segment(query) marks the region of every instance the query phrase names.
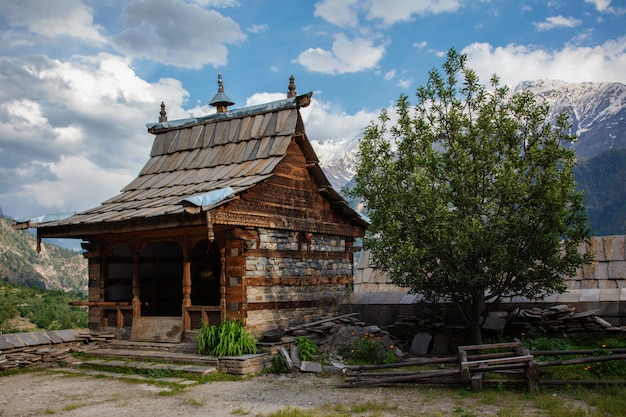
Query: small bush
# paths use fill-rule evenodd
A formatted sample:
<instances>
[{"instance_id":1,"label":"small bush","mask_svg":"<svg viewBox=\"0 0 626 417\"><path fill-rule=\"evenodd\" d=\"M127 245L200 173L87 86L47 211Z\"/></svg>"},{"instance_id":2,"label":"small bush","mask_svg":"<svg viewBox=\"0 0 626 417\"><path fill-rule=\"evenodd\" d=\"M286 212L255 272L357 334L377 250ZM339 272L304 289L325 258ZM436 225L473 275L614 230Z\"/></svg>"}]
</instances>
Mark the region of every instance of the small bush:
<instances>
[{"instance_id":1,"label":"small bush","mask_svg":"<svg viewBox=\"0 0 626 417\"><path fill-rule=\"evenodd\" d=\"M607 379L611 377L618 377L622 378L626 377L626 360L611 360L609 361L591 363L585 367L585 371L589 371L593 375L601 379ZM612 355L612 351L605 349L596 349L593 355L595 357L607 356Z\"/></svg>"},{"instance_id":2,"label":"small bush","mask_svg":"<svg viewBox=\"0 0 626 417\"><path fill-rule=\"evenodd\" d=\"M316 343L305 337L301 336L295 340L296 347L297 345L299 355L302 360L307 361L312 361L315 356L319 354L319 349Z\"/></svg>"},{"instance_id":3,"label":"small bush","mask_svg":"<svg viewBox=\"0 0 626 417\"><path fill-rule=\"evenodd\" d=\"M395 362L395 354L386 347L383 344L380 337L367 334L360 338L355 338L352 343L340 345L337 352L351 364L377 364Z\"/></svg>"},{"instance_id":4,"label":"small bush","mask_svg":"<svg viewBox=\"0 0 626 417\"><path fill-rule=\"evenodd\" d=\"M256 341L246 330L242 320L227 319L218 326L208 324L204 322L202 328L197 331L196 340L198 351L201 355L220 356L239 356L245 354L253 354L257 352Z\"/></svg>"}]
</instances>

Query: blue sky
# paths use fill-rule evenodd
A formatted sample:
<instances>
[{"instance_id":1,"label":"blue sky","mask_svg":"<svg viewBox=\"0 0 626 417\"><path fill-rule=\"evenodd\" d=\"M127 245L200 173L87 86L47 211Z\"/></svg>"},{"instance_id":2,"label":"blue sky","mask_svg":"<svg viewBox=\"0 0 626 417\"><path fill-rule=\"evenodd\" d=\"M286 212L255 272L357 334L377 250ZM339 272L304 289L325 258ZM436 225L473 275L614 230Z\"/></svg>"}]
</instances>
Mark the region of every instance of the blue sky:
<instances>
[{"instance_id":1,"label":"blue sky","mask_svg":"<svg viewBox=\"0 0 626 417\"><path fill-rule=\"evenodd\" d=\"M427 80L427 71L444 63L446 50L453 47L468 54L470 63L485 84L494 72L511 87L524 80L557 79L569 82L626 82L626 2L611 0L222 0L135 0L127 1L49 0L3 0L0 12L0 206L5 214L16 218L88 209L113 196L135 177L148 158L153 136L146 132L145 124L157 121L161 100L166 103L169 120L213 113L208 103L217 90L217 72L222 74L226 93L239 107L284 98L290 75L294 75L299 93L314 91L313 104L302 111L310 140L341 140L357 137L364 127L403 93L410 95Z\"/></svg>"}]
</instances>

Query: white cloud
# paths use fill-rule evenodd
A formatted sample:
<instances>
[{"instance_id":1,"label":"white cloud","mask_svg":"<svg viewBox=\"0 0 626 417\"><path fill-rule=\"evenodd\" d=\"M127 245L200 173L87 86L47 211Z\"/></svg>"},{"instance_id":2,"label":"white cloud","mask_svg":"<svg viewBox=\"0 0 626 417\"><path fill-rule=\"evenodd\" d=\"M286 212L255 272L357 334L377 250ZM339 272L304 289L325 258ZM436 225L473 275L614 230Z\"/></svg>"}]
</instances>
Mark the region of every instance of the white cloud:
<instances>
[{"instance_id":1,"label":"white cloud","mask_svg":"<svg viewBox=\"0 0 626 417\"><path fill-rule=\"evenodd\" d=\"M414 80L412 78L408 78L404 79L404 78L399 80L397 80L399 81L395 84L399 87L403 89L407 89L413 84Z\"/></svg>"},{"instance_id":2,"label":"white cloud","mask_svg":"<svg viewBox=\"0 0 626 417\"><path fill-rule=\"evenodd\" d=\"M391 70L384 74L384 80L388 80L386 81L392 80L395 76L396 72L395 70Z\"/></svg>"},{"instance_id":3,"label":"white cloud","mask_svg":"<svg viewBox=\"0 0 626 417\"><path fill-rule=\"evenodd\" d=\"M22 198L34 198L33 203L45 208L50 212L63 212L84 210L99 205L104 199L117 195L120 191L120 184L128 184L137 174L126 169L113 170L104 168L83 156L67 156L55 162L32 161L16 170L17 176L28 182L16 193L16 197L23 196ZM36 175L40 170L45 170L51 173L50 177L41 181L32 181L32 175ZM43 213L31 213L34 215Z\"/></svg>"},{"instance_id":4,"label":"white cloud","mask_svg":"<svg viewBox=\"0 0 626 417\"><path fill-rule=\"evenodd\" d=\"M2 4L2 14L13 27L25 27L29 32L53 38L67 36L86 41L101 43L106 43L106 39L102 33L103 27L93 24L93 10L78 0L47 1L35 0L4 0Z\"/></svg>"},{"instance_id":5,"label":"white cloud","mask_svg":"<svg viewBox=\"0 0 626 417\"><path fill-rule=\"evenodd\" d=\"M426 47L427 46L427 42L426 41L423 41L419 42L415 42L413 43L413 47L417 49L422 49Z\"/></svg>"},{"instance_id":6,"label":"white cloud","mask_svg":"<svg viewBox=\"0 0 626 417\"><path fill-rule=\"evenodd\" d=\"M178 80L162 79L154 83L145 82L135 74L127 59L106 54L91 57L76 57L71 61L52 60L40 57L21 61L0 57L0 73L8 75L0 78L0 151L0 202L5 213L19 218L53 211L72 211L96 205L115 194L137 174L149 155L153 137L146 132L145 123L158 120L161 100L165 102L170 120L188 117L187 111L182 108L188 95Z\"/></svg>"},{"instance_id":7,"label":"white cloud","mask_svg":"<svg viewBox=\"0 0 626 417\"><path fill-rule=\"evenodd\" d=\"M487 82L494 73L498 75L504 83L514 86L523 81L541 79L556 79L568 82L603 82L610 81L626 83L626 72L622 69L626 68L626 37L622 37L615 40L610 40L601 45L593 47L580 47L569 45L560 50L547 50L536 47L513 45L508 45L504 47L495 47L487 43L473 43L462 50L469 55L469 64L478 74L483 82Z\"/></svg>"},{"instance_id":8,"label":"white cloud","mask_svg":"<svg viewBox=\"0 0 626 417\"><path fill-rule=\"evenodd\" d=\"M386 25L392 25L401 21L409 21L413 19L413 15L421 15L447 13L456 12L461 6L461 0L394 0L392 4L387 0L371 0L368 12L368 19L381 19Z\"/></svg>"},{"instance_id":9,"label":"white cloud","mask_svg":"<svg viewBox=\"0 0 626 417\"><path fill-rule=\"evenodd\" d=\"M240 3L236 0L194 0L193 2L201 6L204 6L220 8L236 7L240 6Z\"/></svg>"},{"instance_id":10,"label":"white cloud","mask_svg":"<svg viewBox=\"0 0 626 417\"><path fill-rule=\"evenodd\" d=\"M585 0L586 3L590 3L594 5L598 11L602 12L608 10L611 2L611 0Z\"/></svg>"},{"instance_id":11,"label":"white cloud","mask_svg":"<svg viewBox=\"0 0 626 417\"><path fill-rule=\"evenodd\" d=\"M269 28L270 27L266 24L254 24L247 28L247 31L251 33L256 34L262 33L268 30Z\"/></svg>"},{"instance_id":12,"label":"white cloud","mask_svg":"<svg viewBox=\"0 0 626 417\"><path fill-rule=\"evenodd\" d=\"M300 64L312 72L316 72L332 74L352 73L374 68L385 53L385 47L382 45L374 46L372 41L367 39L361 38L348 39L344 34L337 34L330 51L320 48L310 48L300 54L296 60Z\"/></svg>"},{"instance_id":13,"label":"white cloud","mask_svg":"<svg viewBox=\"0 0 626 417\"><path fill-rule=\"evenodd\" d=\"M254 94L246 99L245 107L257 105L271 102L285 99L287 94L283 93L260 92Z\"/></svg>"},{"instance_id":14,"label":"white cloud","mask_svg":"<svg viewBox=\"0 0 626 417\"><path fill-rule=\"evenodd\" d=\"M542 31L546 31L558 27L565 27L572 28L577 26L581 24L581 20L570 17L564 17L560 15L558 16L553 16L549 17L543 22L537 22L533 23L537 30Z\"/></svg>"},{"instance_id":15,"label":"white cloud","mask_svg":"<svg viewBox=\"0 0 626 417\"><path fill-rule=\"evenodd\" d=\"M593 4L598 11L602 13L606 13L619 15L626 13L626 9L622 7L615 7L611 6L611 0L585 0L586 4L587 3Z\"/></svg>"},{"instance_id":16,"label":"white cloud","mask_svg":"<svg viewBox=\"0 0 626 417\"><path fill-rule=\"evenodd\" d=\"M358 26L358 19L357 12L358 0L323 0L315 5L314 15L323 19L337 26L350 28Z\"/></svg>"},{"instance_id":17,"label":"white cloud","mask_svg":"<svg viewBox=\"0 0 626 417\"><path fill-rule=\"evenodd\" d=\"M206 10L194 4L187 4L181 0L134 0L124 8L123 17L127 29L114 37L117 48L134 57L143 58L182 68L198 69L208 64L215 66L226 65L228 52L225 45L244 41L246 36L235 21L214 10Z\"/></svg>"}]
</instances>

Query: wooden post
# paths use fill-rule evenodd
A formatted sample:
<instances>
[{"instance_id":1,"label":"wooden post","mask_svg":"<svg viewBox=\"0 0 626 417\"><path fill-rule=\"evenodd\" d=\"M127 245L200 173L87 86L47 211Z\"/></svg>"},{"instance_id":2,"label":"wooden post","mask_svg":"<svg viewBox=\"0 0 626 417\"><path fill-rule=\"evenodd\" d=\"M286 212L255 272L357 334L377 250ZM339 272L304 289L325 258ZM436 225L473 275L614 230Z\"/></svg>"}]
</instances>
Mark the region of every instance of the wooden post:
<instances>
[{"instance_id":1,"label":"wooden post","mask_svg":"<svg viewBox=\"0 0 626 417\"><path fill-rule=\"evenodd\" d=\"M189 252L188 248L185 248L184 251L183 270L182 289L183 298L182 303L182 310L184 330L187 331L191 330L191 322L189 314L187 308L191 306L191 297L190 299L191 291L191 261L189 256Z\"/></svg>"},{"instance_id":2,"label":"wooden post","mask_svg":"<svg viewBox=\"0 0 626 417\"><path fill-rule=\"evenodd\" d=\"M471 374L467 363L468 362L467 355L466 351L464 350L459 349L459 365L463 381L468 382L470 382L471 378Z\"/></svg>"},{"instance_id":3,"label":"wooden post","mask_svg":"<svg viewBox=\"0 0 626 417\"><path fill-rule=\"evenodd\" d=\"M482 391L482 387L483 375L482 371L471 376L471 383L472 391L477 392L478 392Z\"/></svg>"},{"instance_id":4,"label":"wooden post","mask_svg":"<svg viewBox=\"0 0 626 417\"><path fill-rule=\"evenodd\" d=\"M124 325L124 319L123 315L122 310L119 306L116 310L117 316L117 328L118 330L122 330Z\"/></svg>"},{"instance_id":5,"label":"wooden post","mask_svg":"<svg viewBox=\"0 0 626 417\"><path fill-rule=\"evenodd\" d=\"M133 318L141 317L140 287L139 266L139 253L135 252L133 254L133 265L132 288L132 292L133 298L132 302L133 312Z\"/></svg>"},{"instance_id":6,"label":"wooden post","mask_svg":"<svg viewBox=\"0 0 626 417\"><path fill-rule=\"evenodd\" d=\"M225 264L225 249L223 246L220 250L220 265L221 263L220 272L220 321L223 322L226 320L226 287Z\"/></svg>"}]
</instances>

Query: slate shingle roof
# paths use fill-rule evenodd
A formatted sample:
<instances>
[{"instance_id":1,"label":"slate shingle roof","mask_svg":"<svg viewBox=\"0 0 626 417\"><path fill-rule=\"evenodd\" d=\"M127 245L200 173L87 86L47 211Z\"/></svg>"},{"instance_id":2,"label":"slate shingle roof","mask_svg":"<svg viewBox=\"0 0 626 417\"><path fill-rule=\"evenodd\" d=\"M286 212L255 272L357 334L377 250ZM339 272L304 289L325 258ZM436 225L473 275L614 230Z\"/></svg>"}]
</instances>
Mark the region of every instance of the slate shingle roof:
<instances>
[{"instance_id":1,"label":"slate shingle roof","mask_svg":"<svg viewBox=\"0 0 626 417\"><path fill-rule=\"evenodd\" d=\"M148 125L150 131L156 135L149 159L135 180L122 189L120 194L105 201L97 207L81 212L62 220L31 225L40 228L117 222L184 213L182 201L187 198L230 187L236 195L273 175L272 171L284 157L294 135L305 132L298 108L303 101L308 104L309 94L258 106L239 109L200 118L194 118ZM299 141L308 162L315 162L312 174L320 187L329 188L330 184L317 164L318 160L308 140ZM331 189L328 199L344 201L337 192ZM217 201L214 206L222 204L228 200Z\"/></svg>"}]
</instances>

